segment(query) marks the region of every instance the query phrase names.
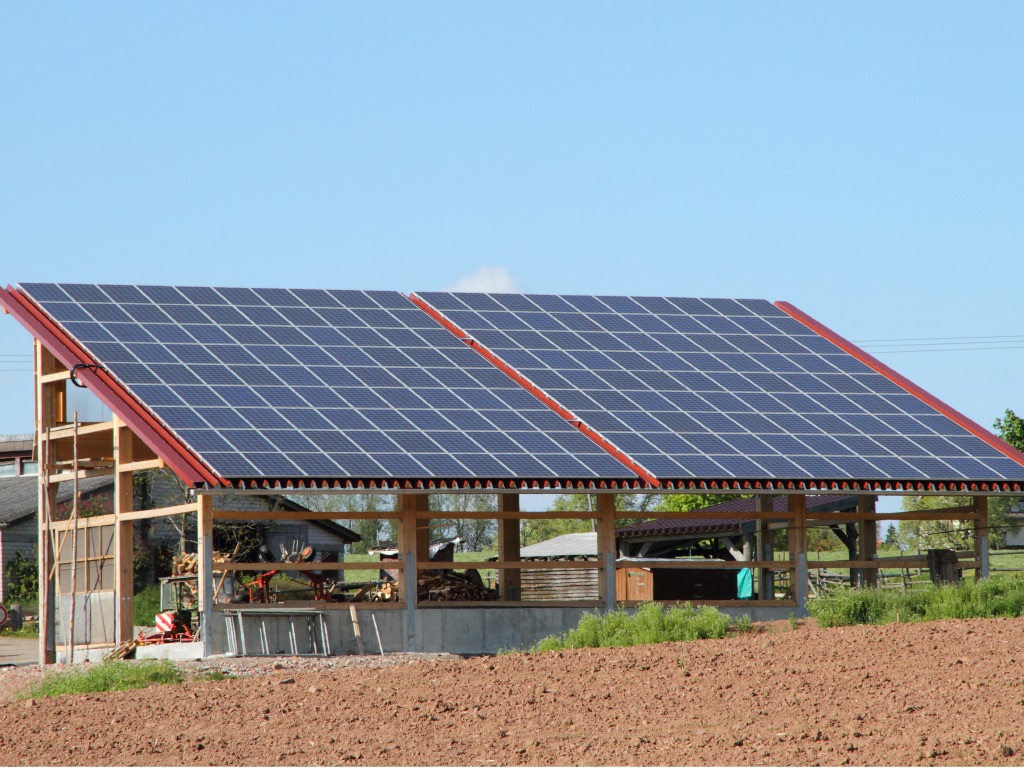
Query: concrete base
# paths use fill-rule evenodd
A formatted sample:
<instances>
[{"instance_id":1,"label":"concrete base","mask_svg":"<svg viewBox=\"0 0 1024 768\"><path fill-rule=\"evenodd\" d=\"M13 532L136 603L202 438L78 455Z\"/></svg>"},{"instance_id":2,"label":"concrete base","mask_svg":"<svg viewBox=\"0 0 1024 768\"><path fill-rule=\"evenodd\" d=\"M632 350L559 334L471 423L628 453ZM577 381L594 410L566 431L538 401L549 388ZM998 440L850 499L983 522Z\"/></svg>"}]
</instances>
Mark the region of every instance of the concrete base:
<instances>
[{"instance_id":1,"label":"concrete base","mask_svg":"<svg viewBox=\"0 0 1024 768\"><path fill-rule=\"evenodd\" d=\"M415 627L407 633L407 612L403 610L360 608L357 613L365 653L416 651L464 654L494 654L504 650L520 650L528 648L546 636L565 633L576 628L583 614L597 609L561 607L474 607L453 608L431 607L415 611ZM248 655L263 655L264 649L271 655L291 655L293 647L300 654L322 655L317 631L311 636L305 619L273 614L273 609L260 607L243 619ZM350 655L358 652L350 615L346 610L327 609L323 611L328 638L329 655ZM791 616L804 617L806 612L791 606L777 607L753 606L717 609L737 619L747 616L754 622L785 620ZM217 655L241 648L235 624L237 649L229 648L227 616L216 610L212 630L212 653Z\"/></svg>"},{"instance_id":2,"label":"concrete base","mask_svg":"<svg viewBox=\"0 0 1024 768\"><path fill-rule=\"evenodd\" d=\"M166 659L174 661L197 660L203 658L203 646L201 642L193 642L189 643L168 643L160 645L137 646L135 653L135 659Z\"/></svg>"}]
</instances>

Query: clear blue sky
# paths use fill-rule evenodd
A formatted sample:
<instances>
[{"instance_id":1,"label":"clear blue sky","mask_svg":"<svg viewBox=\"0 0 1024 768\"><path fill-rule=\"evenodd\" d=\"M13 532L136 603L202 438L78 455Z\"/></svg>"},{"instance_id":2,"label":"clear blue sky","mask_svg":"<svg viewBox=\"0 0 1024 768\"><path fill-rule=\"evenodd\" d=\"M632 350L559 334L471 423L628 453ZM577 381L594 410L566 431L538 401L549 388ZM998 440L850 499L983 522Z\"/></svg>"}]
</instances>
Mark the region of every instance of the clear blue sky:
<instances>
[{"instance_id":1,"label":"clear blue sky","mask_svg":"<svg viewBox=\"0 0 1024 768\"><path fill-rule=\"evenodd\" d=\"M582 3L260 4L223 2L152 7L148 4L4 5L0 15L0 280L311 286L437 290L477 275L479 283L530 291L752 297L788 300L851 340L981 337L950 352L912 342L912 351L877 353L882 360L987 427L1008 406L1024 414L1024 320L1022 310L1024 223L1024 4L1018 3ZM32 431L30 337L6 316L0 323L0 434Z\"/></svg>"}]
</instances>

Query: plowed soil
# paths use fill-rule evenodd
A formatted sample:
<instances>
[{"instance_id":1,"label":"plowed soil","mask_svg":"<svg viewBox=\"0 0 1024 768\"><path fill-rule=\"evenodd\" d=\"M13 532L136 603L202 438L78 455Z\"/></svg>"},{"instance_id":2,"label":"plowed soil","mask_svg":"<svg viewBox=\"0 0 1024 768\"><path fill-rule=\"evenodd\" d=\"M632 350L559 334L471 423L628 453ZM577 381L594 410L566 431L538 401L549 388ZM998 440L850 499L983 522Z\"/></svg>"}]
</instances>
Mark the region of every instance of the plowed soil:
<instances>
[{"instance_id":1,"label":"plowed soil","mask_svg":"<svg viewBox=\"0 0 1024 768\"><path fill-rule=\"evenodd\" d=\"M0 763L37 765L180 764L508 765L825 764L1020 764L1024 758L1024 620L973 620L911 625L826 629L782 624L761 632L718 640L630 648L419 661L381 666L331 664L314 667L263 662L264 674L136 691L0 703Z\"/></svg>"}]
</instances>

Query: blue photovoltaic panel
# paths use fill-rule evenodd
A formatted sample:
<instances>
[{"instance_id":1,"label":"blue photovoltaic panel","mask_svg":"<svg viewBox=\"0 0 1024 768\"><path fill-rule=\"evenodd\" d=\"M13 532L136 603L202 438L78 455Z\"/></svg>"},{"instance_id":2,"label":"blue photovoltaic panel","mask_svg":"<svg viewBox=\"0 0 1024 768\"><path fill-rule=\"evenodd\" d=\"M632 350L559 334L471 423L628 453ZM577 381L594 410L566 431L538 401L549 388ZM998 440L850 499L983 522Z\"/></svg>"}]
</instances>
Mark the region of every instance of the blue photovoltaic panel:
<instances>
[{"instance_id":1,"label":"blue photovoltaic panel","mask_svg":"<svg viewBox=\"0 0 1024 768\"><path fill-rule=\"evenodd\" d=\"M512 381L398 292L143 286L28 284L19 286L194 451L226 478L294 477L339 478L633 479L637 476Z\"/></svg>"},{"instance_id":2,"label":"blue photovoltaic panel","mask_svg":"<svg viewBox=\"0 0 1024 768\"><path fill-rule=\"evenodd\" d=\"M416 295L660 479L824 479L975 480L1020 479L1022 466L767 301L655 297L425 293Z\"/></svg>"}]
</instances>

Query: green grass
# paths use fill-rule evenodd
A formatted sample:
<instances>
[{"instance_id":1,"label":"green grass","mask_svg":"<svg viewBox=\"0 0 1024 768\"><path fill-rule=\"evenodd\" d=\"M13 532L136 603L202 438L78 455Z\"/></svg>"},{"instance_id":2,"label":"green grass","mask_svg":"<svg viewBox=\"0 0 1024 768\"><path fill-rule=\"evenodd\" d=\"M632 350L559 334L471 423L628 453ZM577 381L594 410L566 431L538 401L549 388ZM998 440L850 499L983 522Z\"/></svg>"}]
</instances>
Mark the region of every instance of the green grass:
<instances>
[{"instance_id":1,"label":"green grass","mask_svg":"<svg viewBox=\"0 0 1024 768\"><path fill-rule=\"evenodd\" d=\"M182 681L181 674L169 660L132 662L110 661L87 669L47 674L41 683L31 688L28 692L21 694L20 698L40 698L66 695L135 689L161 684L176 684Z\"/></svg>"},{"instance_id":2,"label":"green grass","mask_svg":"<svg viewBox=\"0 0 1024 768\"><path fill-rule=\"evenodd\" d=\"M808 609L822 627L843 626L857 624L884 624L898 622L914 622L947 619L1017 617L1024 615L1024 577L1007 577L979 581L966 580L957 585L929 586L919 590L909 591L878 589L849 589L835 590L808 602Z\"/></svg>"},{"instance_id":3,"label":"green grass","mask_svg":"<svg viewBox=\"0 0 1024 768\"><path fill-rule=\"evenodd\" d=\"M133 621L136 626L150 627L154 625L155 615L160 612L160 587L157 583L146 587L134 595L134 608Z\"/></svg>"},{"instance_id":4,"label":"green grass","mask_svg":"<svg viewBox=\"0 0 1024 768\"><path fill-rule=\"evenodd\" d=\"M667 608L655 602L640 605L632 616L623 610L597 614L587 613L581 619L577 628L562 635L554 635L544 638L530 649L531 653L587 647L621 647L635 645L725 637L732 623L728 616L712 607L693 608L689 604Z\"/></svg>"},{"instance_id":5,"label":"green grass","mask_svg":"<svg viewBox=\"0 0 1024 768\"><path fill-rule=\"evenodd\" d=\"M26 622L22 627L16 630L8 628L0 629L0 639L5 638L38 638L39 634L38 622Z\"/></svg>"}]
</instances>

